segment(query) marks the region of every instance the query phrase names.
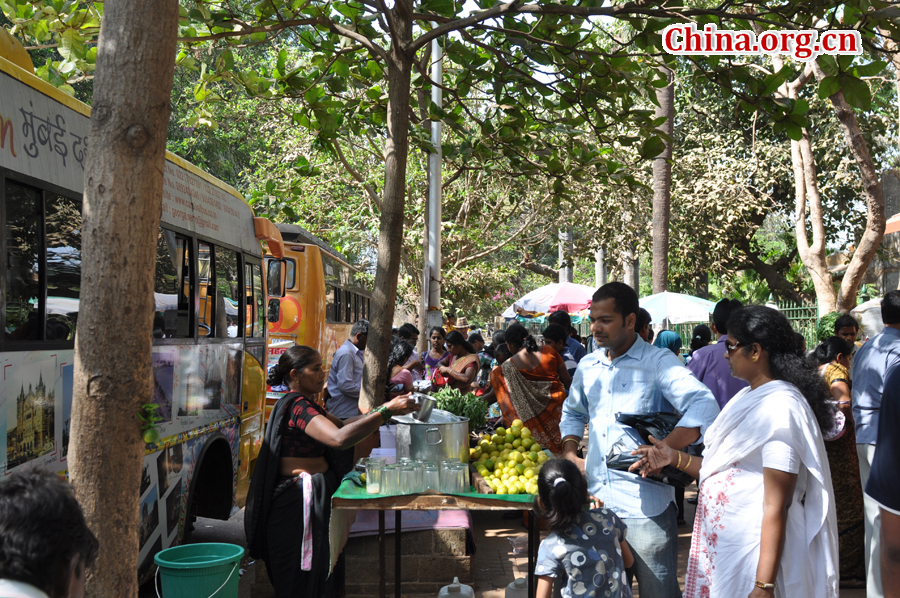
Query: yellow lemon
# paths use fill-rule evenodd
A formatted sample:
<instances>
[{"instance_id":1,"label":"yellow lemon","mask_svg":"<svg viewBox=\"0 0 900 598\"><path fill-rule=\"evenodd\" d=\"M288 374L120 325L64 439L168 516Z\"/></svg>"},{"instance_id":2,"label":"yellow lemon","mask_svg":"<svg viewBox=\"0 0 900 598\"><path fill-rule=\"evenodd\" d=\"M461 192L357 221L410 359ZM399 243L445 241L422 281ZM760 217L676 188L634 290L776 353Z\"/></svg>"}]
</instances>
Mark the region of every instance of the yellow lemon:
<instances>
[{"instance_id":1,"label":"yellow lemon","mask_svg":"<svg viewBox=\"0 0 900 598\"><path fill-rule=\"evenodd\" d=\"M521 436L521 432L522 428L515 426L511 428L510 432L507 436L511 434L514 438L518 438Z\"/></svg>"},{"instance_id":2,"label":"yellow lemon","mask_svg":"<svg viewBox=\"0 0 900 598\"><path fill-rule=\"evenodd\" d=\"M530 437L526 437L524 433L528 431L527 429L523 430L523 434L521 440L521 446L526 449L529 449L534 443L534 442Z\"/></svg>"},{"instance_id":3,"label":"yellow lemon","mask_svg":"<svg viewBox=\"0 0 900 598\"><path fill-rule=\"evenodd\" d=\"M498 484L495 489L495 493L499 495L503 494L507 494L507 491L505 486Z\"/></svg>"},{"instance_id":4,"label":"yellow lemon","mask_svg":"<svg viewBox=\"0 0 900 598\"><path fill-rule=\"evenodd\" d=\"M521 440L517 438L512 443L514 448L518 448L522 446Z\"/></svg>"},{"instance_id":5,"label":"yellow lemon","mask_svg":"<svg viewBox=\"0 0 900 598\"><path fill-rule=\"evenodd\" d=\"M530 468L526 468L523 475L527 478L530 479L535 477L534 467L528 467Z\"/></svg>"},{"instance_id":6,"label":"yellow lemon","mask_svg":"<svg viewBox=\"0 0 900 598\"><path fill-rule=\"evenodd\" d=\"M517 419L512 422L512 427L519 427L519 428L523 427L523 424L522 420L518 419Z\"/></svg>"},{"instance_id":7,"label":"yellow lemon","mask_svg":"<svg viewBox=\"0 0 900 598\"><path fill-rule=\"evenodd\" d=\"M518 452L517 452L515 453L514 453L516 461L519 463L521 463L524 461L525 457L522 453Z\"/></svg>"},{"instance_id":8,"label":"yellow lemon","mask_svg":"<svg viewBox=\"0 0 900 598\"><path fill-rule=\"evenodd\" d=\"M523 440L526 439L530 439L532 435L530 429L526 428L523 427L521 431L521 437Z\"/></svg>"},{"instance_id":9,"label":"yellow lemon","mask_svg":"<svg viewBox=\"0 0 900 598\"><path fill-rule=\"evenodd\" d=\"M527 458L522 462L522 465L527 468L532 468L535 466L535 462Z\"/></svg>"},{"instance_id":10,"label":"yellow lemon","mask_svg":"<svg viewBox=\"0 0 900 598\"><path fill-rule=\"evenodd\" d=\"M530 446L532 447L529 447L531 451L539 452L543 451L543 447L536 442L535 443Z\"/></svg>"},{"instance_id":11,"label":"yellow lemon","mask_svg":"<svg viewBox=\"0 0 900 598\"><path fill-rule=\"evenodd\" d=\"M520 463L515 466L515 469L518 474L522 474L523 473L525 469L525 465L521 463Z\"/></svg>"},{"instance_id":12,"label":"yellow lemon","mask_svg":"<svg viewBox=\"0 0 900 598\"><path fill-rule=\"evenodd\" d=\"M484 462L484 466L489 470L493 470L495 466L494 460L488 459Z\"/></svg>"}]
</instances>

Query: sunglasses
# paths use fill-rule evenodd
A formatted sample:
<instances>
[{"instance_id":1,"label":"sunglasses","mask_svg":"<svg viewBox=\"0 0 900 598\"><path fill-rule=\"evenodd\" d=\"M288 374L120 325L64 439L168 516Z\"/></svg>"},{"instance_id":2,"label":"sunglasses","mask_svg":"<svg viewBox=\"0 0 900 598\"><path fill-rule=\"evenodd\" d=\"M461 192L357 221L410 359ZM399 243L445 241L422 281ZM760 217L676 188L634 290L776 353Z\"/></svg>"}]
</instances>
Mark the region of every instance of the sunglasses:
<instances>
[{"instance_id":1,"label":"sunglasses","mask_svg":"<svg viewBox=\"0 0 900 598\"><path fill-rule=\"evenodd\" d=\"M733 344L726 341L725 346L728 356L731 356L735 350L742 346L741 342L737 342Z\"/></svg>"}]
</instances>

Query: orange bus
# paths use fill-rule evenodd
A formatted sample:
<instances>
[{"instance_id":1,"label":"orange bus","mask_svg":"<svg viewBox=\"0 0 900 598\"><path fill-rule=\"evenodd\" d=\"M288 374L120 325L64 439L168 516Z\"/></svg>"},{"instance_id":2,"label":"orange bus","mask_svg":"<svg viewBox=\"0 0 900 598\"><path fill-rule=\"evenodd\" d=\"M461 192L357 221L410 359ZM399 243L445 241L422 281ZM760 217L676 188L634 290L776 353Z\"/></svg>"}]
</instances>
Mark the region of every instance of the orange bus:
<instances>
[{"instance_id":1,"label":"orange bus","mask_svg":"<svg viewBox=\"0 0 900 598\"><path fill-rule=\"evenodd\" d=\"M275 224L284 242L284 289L269 288L270 301L279 298L281 307L278 321L269 323L269 365L273 365L288 346L306 345L317 349L322 355L326 370L330 368L333 355L349 336L352 324L358 320L369 318L372 298L371 290L358 269L350 264L339 252L298 225ZM267 388L267 408L271 408L284 393ZM267 268L281 260L266 254Z\"/></svg>"}]
</instances>

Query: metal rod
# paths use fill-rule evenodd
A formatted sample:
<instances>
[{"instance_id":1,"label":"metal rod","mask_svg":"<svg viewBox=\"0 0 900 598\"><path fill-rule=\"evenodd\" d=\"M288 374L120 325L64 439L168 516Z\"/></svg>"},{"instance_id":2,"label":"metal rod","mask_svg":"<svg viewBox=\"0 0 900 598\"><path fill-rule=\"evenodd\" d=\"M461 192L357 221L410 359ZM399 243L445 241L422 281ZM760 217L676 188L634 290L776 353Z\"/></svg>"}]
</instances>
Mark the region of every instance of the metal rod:
<instances>
[{"instance_id":1,"label":"metal rod","mask_svg":"<svg viewBox=\"0 0 900 598\"><path fill-rule=\"evenodd\" d=\"M533 547L534 541L535 516L533 512L525 511L525 515L528 519L528 544L527 551L528 555L527 560L527 566L528 594L529 598L535 598L534 567Z\"/></svg>"},{"instance_id":2,"label":"metal rod","mask_svg":"<svg viewBox=\"0 0 900 598\"><path fill-rule=\"evenodd\" d=\"M402 510L395 510L395 553L394 557L395 565L395 598L401 598L401 585L400 581L401 577L401 519Z\"/></svg>"},{"instance_id":3,"label":"metal rod","mask_svg":"<svg viewBox=\"0 0 900 598\"><path fill-rule=\"evenodd\" d=\"M385 514L384 510L379 510L378 515L379 533L378 537L379 559L379 598L386 598L386 569L385 546Z\"/></svg>"},{"instance_id":4,"label":"metal rod","mask_svg":"<svg viewBox=\"0 0 900 598\"><path fill-rule=\"evenodd\" d=\"M426 266L425 271L427 275L426 285L423 289L423 294L426 298L426 330L433 326L442 326L443 322L440 309L441 287L441 233L442 211L442 182L441 171L442 159L441 132L442 124L439 119L431 121L431 143L436 152L428 155L428 211ZM439 109L443 106L441 86L443 75L442 62L443 54L439 39L434 39L432 43L431 79L436 84L432 86L431 100Z\"/></svg>"}]
</instances>

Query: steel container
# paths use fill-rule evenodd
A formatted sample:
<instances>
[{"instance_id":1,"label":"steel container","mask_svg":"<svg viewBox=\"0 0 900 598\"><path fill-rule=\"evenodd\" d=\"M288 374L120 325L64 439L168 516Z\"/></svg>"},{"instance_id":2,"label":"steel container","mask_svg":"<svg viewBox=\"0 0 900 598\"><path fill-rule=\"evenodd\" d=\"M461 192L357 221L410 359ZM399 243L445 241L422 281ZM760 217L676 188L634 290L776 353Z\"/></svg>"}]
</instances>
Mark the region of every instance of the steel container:
<instances>
[{"instance_id":1,"label":"steel container","mask_svg":"<svg viewBox=\"0 0 900 598\"><path fill-rule=\"evenodd\" d=\"M439 463L445 459L455 457L464 463L468 463L469 453L468 430L468 418L459 417L442 410L434 409L429 422L420 422L410 415L393 418L397 425L396 436L396 454L398 459L408 458Z\"/></svg>"}]
</instances>

